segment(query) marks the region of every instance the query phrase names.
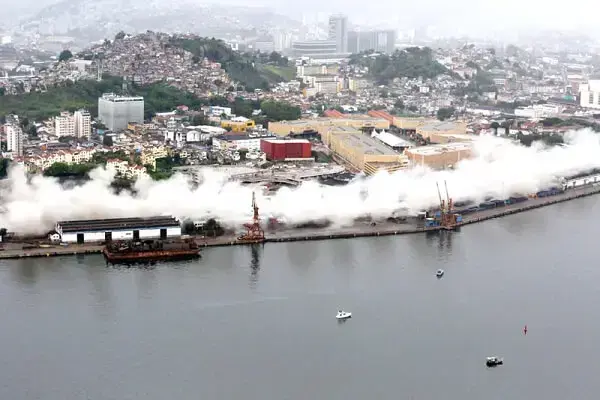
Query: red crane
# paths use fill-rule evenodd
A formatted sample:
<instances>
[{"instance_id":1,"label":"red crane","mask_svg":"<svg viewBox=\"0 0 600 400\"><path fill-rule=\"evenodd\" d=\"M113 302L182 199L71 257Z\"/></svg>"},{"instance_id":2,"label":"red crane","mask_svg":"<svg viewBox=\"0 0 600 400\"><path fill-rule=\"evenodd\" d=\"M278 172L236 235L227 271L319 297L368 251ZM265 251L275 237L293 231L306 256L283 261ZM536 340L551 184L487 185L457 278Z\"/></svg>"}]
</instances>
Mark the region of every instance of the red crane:
<instances>
[{"instance_id":1,"label":"red crane","mask_svg":"<svg viewBox=\"0 0 600 400\"><path fill-rule=\"evenodd\" d=\"M255 198L255 194L253 191L252 195L252 199L253 217L252 223L248 223L244 224L246 232L239 237L238 236L238 241L242 242L251 243L260 243L265 240L264 231L260 225L259 210Z\"/></svg>"}]
</instances>

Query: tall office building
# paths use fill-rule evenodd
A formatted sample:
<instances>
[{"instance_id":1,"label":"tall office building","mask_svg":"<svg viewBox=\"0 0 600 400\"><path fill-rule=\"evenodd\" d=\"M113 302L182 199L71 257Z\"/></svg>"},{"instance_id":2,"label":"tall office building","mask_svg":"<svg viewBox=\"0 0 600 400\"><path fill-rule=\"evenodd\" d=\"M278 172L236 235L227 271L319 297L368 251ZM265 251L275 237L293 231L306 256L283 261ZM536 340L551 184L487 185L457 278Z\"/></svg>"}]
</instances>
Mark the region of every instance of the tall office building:
<instances>
[{"instance_id":1,"label":"tall office building","mask_svg":"<svg viewBox=\"0 0 600 400\"><path fill-rule=\"evenodd\" d=\"M99 120L106 125L109 130L114 131L122 130L126 129L129 122L144 123L144 98L140 96L133 97L125 96L119 96L113 93L107 93L98 99L98 110Z\"/></svg>"},{"instance_id":2,"label":"tall office building","mask_svg":"<svg viewBox=\"0 0 600 400\"><path fill-rule=\"evenodd\" d=\"M332 15L329 19L329 23L328 40L336 42L336 51L339 53L347 53L348 49L348 20L346 16L342 15Z\"/></svg>"},{"instance_id":3,"label":"tall office building","mask_svg":"<svg viewBox=\"0 0 600 400\"><path fill-rule=\"evenodd\" d=\"M12 116L7 118L7 122L5 126L5 131L7 139L7 151L12 153L13 157L19 157L23 156L23 132L20 126L18 116Z\"/></svg>"},{"instance_id":4,"label":"tall office building","mask_svg":"<svg viewBox=\"0 0 600 400\"><path fill-rule=\"evenodd\" d=\"M394 30L383 30L377 31L350 31L348 34L348 51L352 53L358 53L365 51L372 50L378 52L392 53L395 49L396 33Z\"/></svg>"}]
</instances>

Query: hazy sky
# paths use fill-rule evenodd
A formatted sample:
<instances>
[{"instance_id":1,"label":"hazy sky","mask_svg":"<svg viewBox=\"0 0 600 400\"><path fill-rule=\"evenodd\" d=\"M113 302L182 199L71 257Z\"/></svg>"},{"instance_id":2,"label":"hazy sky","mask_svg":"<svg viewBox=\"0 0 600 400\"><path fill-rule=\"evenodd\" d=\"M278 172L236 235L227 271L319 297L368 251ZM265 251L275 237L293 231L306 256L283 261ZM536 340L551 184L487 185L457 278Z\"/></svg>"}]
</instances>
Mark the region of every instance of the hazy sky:
<instances>
[{"instance_id":1,"label":"hazy sky","mask_svg":"<svg viewBox=\"0 0 600 400\"><path fill-rule=\"evenodd\" d=\"M441 0L381 0L377 2L370 2L354 0L302 0L225 0L217 4L232 3L268 7L289 15L296 15L299 21L303 14L315 16L320 13L324 15L337 12L344 13L356 24L381 25L402 30L426 25L437 27L441 33L462 32L473 34L489 31L495 32L538 29L581 30L600 38L600 0L455 0L451 1ZM21 15L30 14L49 4L56 3L56 0L0 0L0 5L4 11L0 17L0 25ZM205 0L183 0L187 3L205 4L212 2ZM140 6L144 5L144 0L139 0ZM96 5L103 0L95 0ZM74 3L81 0L69 0ZM166 4L174 0L165 0Z\"/></svg>"}]
</instances>

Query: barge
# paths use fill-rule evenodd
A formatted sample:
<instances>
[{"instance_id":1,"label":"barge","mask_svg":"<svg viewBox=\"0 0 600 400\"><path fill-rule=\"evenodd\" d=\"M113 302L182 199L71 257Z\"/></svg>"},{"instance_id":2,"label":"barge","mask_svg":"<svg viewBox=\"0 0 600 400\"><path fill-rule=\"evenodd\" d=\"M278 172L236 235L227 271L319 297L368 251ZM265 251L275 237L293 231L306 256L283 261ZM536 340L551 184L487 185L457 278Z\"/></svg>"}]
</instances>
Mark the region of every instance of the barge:
<instances>
[{"instance_id":1,"label":"barge","mask_svg":"<svg viewBox=\"0 0 600 400\"><path fill-rule=\"evenodd\" d=\"M108 263L117 264L139 263L159 261L170 261L194 259L200 257L200 248L196 242L192 239L182 239L180 240L155 240L133 241L120 241L107 243L102 251L105 258Z\"/></svg>"}]
</instances>

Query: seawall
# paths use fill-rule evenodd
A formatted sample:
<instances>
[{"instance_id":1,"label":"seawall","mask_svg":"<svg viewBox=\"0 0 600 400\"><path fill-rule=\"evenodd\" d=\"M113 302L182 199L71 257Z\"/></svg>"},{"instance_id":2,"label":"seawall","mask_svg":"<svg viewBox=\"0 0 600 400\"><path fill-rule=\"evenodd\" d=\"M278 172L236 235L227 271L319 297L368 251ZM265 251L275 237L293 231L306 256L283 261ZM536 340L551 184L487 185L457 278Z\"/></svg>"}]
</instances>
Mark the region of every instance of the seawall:
<instances>
[{"instance_id":1,"label":"seawall","mask_svg":"<svg viewBox=\"0 0 600 400\"><path fill-rule=\"evenodd\" d=\"M302 229L266 233L264 242L269 243L320 240L342 239L362 237L372 237L434 232L445 229L440 227L421 227L414 224L399 224L386 222L374 225L358 225L342 228ZM543 207L600 193L600 185L577 189L572 189L567 192L548 197L530 199L524 202L476 212L463 217L463 221L457 225L457 228L467 225ZM94 244L43 247L27 249L19 248L19 243L10 243L11 246L0 252L0 259L11 259L41 257L94 254L101 254L103 246ZM199 245L203 247L210 247L240 245L249 244L238 242L234 236L213 238L195 238Z\"/></svg>"}]
</instances>

